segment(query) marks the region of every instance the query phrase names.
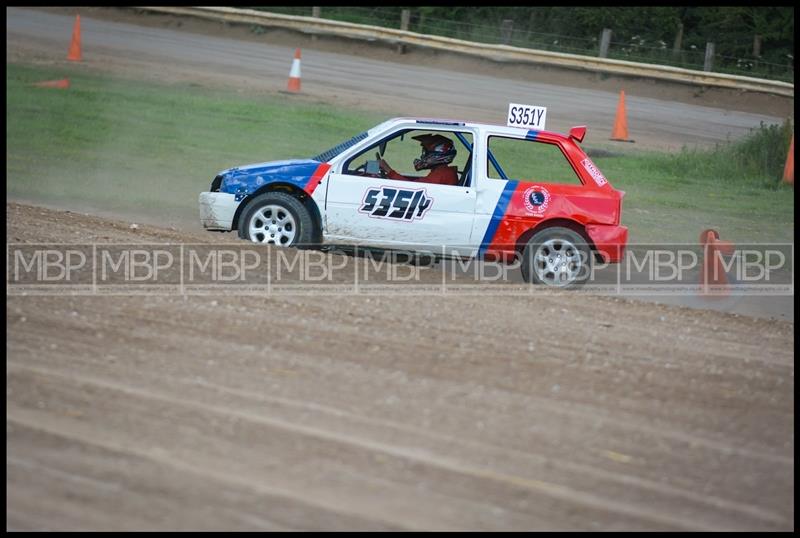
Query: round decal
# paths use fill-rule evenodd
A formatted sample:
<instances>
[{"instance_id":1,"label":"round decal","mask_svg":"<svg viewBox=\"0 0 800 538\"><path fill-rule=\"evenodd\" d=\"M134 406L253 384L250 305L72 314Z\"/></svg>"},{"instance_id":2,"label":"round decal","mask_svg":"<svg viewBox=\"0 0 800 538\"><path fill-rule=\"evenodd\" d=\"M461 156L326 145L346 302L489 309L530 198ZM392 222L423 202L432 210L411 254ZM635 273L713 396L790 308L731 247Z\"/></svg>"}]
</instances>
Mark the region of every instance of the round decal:
<instances>
[{"instance_id":1,"label":"round decal","mask_svg":"<svg viewBox=\"0 0 800 538\"><path fill-rule=\"evenodd\" d=\"M532 186L525 191L523 196L526 210L535 216L540 216L544 214L550 202L550 194L544 187L538 186Z\"/></svg>"}]
</instances>

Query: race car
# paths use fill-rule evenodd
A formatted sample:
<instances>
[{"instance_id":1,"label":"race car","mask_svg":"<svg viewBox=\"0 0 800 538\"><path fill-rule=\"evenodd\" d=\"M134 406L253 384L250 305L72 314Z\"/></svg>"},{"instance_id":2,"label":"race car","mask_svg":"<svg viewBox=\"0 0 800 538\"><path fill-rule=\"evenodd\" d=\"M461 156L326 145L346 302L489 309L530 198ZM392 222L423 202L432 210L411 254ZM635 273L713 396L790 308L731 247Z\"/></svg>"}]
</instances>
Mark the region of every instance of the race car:
<instances>
[{"instance_id":1,"label":"race car","mask_svg":"<svg viewBox=\"0 0 800 538\"><path fill-rule=\"evenodd\" d=\"M563 287L583 282L594 259L613 264L621 259L627 240L627 228L620 224L623 192L615 189L579 145L587 131L585 126L573 127L567 135L541 130L459 121L402 117L390 119L310 159L283 160L235 167L220 172L199 198L201 222L208 231L237 231L241 239L287 247L318 247L326 245L348 245L437 255L441 258L475 258L508 261L519 259L525 281Z\"/></svg>"}]
</instances>

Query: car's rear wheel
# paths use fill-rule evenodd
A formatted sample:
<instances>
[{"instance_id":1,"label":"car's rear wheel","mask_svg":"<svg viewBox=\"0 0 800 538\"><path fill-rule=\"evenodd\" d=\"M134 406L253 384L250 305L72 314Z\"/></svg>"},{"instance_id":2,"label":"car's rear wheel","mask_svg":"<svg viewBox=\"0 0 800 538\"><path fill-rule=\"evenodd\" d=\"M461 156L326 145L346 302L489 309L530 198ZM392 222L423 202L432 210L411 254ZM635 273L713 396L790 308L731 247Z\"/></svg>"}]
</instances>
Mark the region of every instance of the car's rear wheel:
<instances>
[{"instance_id":1,"label":"car's rear wheel","mask_svg":"<svg viewBox=\"0 0 800 538\"><path fill-rule=\"evenodd\" d=\"M533 235L523 249L521 270L523 278L527 282L562 288L569 288L576 287L584 283L590 275L592 259L592 252L590 247L582 236L573 230L562 227L551 227L540 231Z\"/></svg>"},{"instance_id":2,"label":"car's rear wheel","mask_svg":"<svg viewBox=\"0 0 800 538\"><path fill-rule=\"evenodd\" d=\"M314 222L308 210L299 200L288 194L280 192L270 192L258 196L250 201L240 216L238 224L238 229L240 237L256 243L267 244L274 244L280 246L308 246L312 243L314 228Z\"/></svg>"}]
</instances>

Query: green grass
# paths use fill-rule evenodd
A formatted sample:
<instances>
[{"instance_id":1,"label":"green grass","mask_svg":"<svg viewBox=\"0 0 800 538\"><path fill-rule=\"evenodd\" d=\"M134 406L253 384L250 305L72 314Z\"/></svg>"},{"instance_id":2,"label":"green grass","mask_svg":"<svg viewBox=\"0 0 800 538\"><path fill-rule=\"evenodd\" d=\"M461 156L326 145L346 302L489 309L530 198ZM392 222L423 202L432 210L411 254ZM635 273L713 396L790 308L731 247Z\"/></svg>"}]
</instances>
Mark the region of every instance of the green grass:
<instances>
[{"instance_id":1,"label":"green grass","mask_svg":"<svg viewBox=\"0 0 800 538\"><path fill-rule=\"evenodd\" d=\"M616 188L626 191L622 219L631 229L631 239L637 241L695 241L703 229L716 228L723 238L737 242L794 242L794 189L781 181L792 128L788 123L783 126L760 127L742 140L718 146L710 150L683 150L677 154L645 152L613 157L597 157L593 159Z\"/></svg>"},{"instance_id":2,"label":"green grass","mask_svg":"<svg viewBox=\"0 0 800 538\"><path fill-rule=\"evenodd\" d=\"M196 215L198 193L206 189L215 173L230 166L279 159L310 157L380 122L389 116L333 107L282 94L244 94L183 84L166 85L85 73L79 65L49 68L7 64L7 193L8 197L102 209L128 218L139 213ZM781 169L788 143L783 147L769 134L707 152L684 152L677 154L641 153L593 158L614 186L627 192L623 209L623 223L630 227L630 241L694 242L702 228L715 227L724 238L737 242L754 241L793 242L793 188L781 184L773 174L776 161ZM31 82L69 77L73 86L67 91L32 87ZM759 155L774 145L773 157L748 159L741 155Z\"/></svg>"},{"instance_id":3,"label":"green grass","mask_svg":"<svg viewBox=\"0 0 800 538\"><path fill-rule=\"evenodd\" d=\"M216 172L231 166L278 159L311 157L386 118L353 111L341 114L324 105L302 103L288 95L241 95L186 85L166 86L85 74L77 67L54 70L7 64L7 194L22 198L73 202L131 213L130 208L196 209L197 194L208 187ZM67 91L29 86L34 81L62 78L68 74L72 87Z\"/></svg>"},{"instance_id":4,"label":"green grass","mask_svg":"<svg viewBox=\"0 0 800 538\"><path fill-rule=\"evenodd\" d=\"M712 151L689 150L685 148L680 154L662 160L662 165L666 167L676 176L723 178L739 183L751 185L760 185L769 189L774 189L780 184L787 152L793 132L793 128L790 120L786 120L783 125L766 125L762 122L758 129L752 129L748 136L736 142L719 145Z\"/></svg>"}]
</instances>

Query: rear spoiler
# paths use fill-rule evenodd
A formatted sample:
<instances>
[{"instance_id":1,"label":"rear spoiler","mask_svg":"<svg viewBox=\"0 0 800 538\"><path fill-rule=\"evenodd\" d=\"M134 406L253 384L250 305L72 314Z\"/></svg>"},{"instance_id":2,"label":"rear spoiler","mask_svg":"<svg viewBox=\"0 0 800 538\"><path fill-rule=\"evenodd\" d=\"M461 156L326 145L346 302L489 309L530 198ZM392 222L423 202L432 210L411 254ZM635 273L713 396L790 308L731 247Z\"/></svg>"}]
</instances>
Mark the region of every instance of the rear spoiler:
<instances>
[{"instance_id":1,"label":"rear spoiler","mask_svg":"<svg viewBox=\"0 0 800 538\"><path fill-rule=\"evenodd\" d=\"M576 140L578 143L582 142L584 138L586 133L587 128L584 124L584 126L576 126L571 128L569 132L569 137Z\"/></svg>"}]
</instances>

